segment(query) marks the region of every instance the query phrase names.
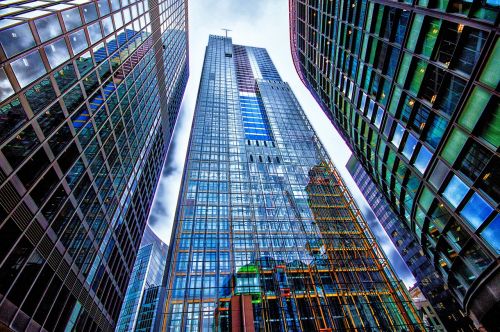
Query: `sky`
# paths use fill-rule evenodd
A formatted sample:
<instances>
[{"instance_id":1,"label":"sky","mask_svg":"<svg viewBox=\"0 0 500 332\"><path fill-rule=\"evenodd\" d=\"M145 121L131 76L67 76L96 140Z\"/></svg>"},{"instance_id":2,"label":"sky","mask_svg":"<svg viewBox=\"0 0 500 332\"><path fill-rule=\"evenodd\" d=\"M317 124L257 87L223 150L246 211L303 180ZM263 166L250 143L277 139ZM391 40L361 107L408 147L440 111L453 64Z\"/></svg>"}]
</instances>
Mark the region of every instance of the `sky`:
<instances>
[{"instance_id":1,"label":"sky","mask_svg":"<svg viewBox=\"0 0 500 332\"><path fill-rule=\"evenodd\" d=\"M162 240L169 243L182 175L204 57L205 49L208 43L209 34L224 35L223 27L232 30L228 34L236 44L266 48L283 80L289 83L316 132L346 183L396 272L407 287L412 286L415 280L375 217L345 166L351 154L349 149L300 79L292 62L289 40L288 0L191 0L188 5L189 29L189 47L190 75L170 148L150 216L149 224Z\"/></svg>"}]
</instances>

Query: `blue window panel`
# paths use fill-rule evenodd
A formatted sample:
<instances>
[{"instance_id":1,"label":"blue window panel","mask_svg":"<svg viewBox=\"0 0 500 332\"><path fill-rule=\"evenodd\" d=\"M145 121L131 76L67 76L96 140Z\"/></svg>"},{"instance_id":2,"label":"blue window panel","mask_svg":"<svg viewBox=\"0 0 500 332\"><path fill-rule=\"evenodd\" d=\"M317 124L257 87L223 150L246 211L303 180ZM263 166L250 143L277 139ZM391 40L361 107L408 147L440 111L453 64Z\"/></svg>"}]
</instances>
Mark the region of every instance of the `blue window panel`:
<instances>
[{"instance_id":1,"label":"blue window panel","mask_svg":"<svg viewBox=\"0 0 500 332\"><path fill-rule=\"evenodd\" d=\"M84 109L73 121L73 126L77 129L81 128L84 126L88 127L91 126L91 123L86 124L90 118L90 114L88 109ZM90 101L90 109L95 112L103 103L104 101L100 95L98 95ZM106 98L115 90L115 86L113 83L109 83L103 88L104 92L104 98Z\"/></svg>"},{"instance_id":2,"label":"blue window panel","mask_svg":"<svg viewBox=\"0 0 500 332\"><path fill-rule=\"evenodd\" d=\"M417 169L423 174L424 174L426 169L432 157L432 153L424 146L422 145L416 159L414 164Z\"/></svg>"},{"instance_id":3,"label":"blue window panel","mask_svg":"<svg viewBox=\"0 0 500 332\"><path fill-rule=\"evenodd\" d=\"M480 233L481 237L485 239L488 244L498 253L500 253L500 215L497 215L490 223L490 224L486 226L484 230Z\"/></svg>"},{"instance_id":4,"label":"blue window panel","mask_svg":"<svg viewBox=\"0 0 500 332\"><path fill-rule=\"evenodd\" d=\"M469 200L465 205L460 214L473 228L475 230L481 226L482 224L491 213L493 209L483 198L476 193L474 193Z\"/></svg>"},{"instance_id":5,"label":"blue window panel","mask_svg":"<svg viewBox=\"0 0 500 332\"><path fill-rule=\"evenodd\" d=\"M443 192L443 196L449 201L452 206L456 208L461 202L467 193L470 188L454 174L452 178Z\"/></svg>"}]
</instances>

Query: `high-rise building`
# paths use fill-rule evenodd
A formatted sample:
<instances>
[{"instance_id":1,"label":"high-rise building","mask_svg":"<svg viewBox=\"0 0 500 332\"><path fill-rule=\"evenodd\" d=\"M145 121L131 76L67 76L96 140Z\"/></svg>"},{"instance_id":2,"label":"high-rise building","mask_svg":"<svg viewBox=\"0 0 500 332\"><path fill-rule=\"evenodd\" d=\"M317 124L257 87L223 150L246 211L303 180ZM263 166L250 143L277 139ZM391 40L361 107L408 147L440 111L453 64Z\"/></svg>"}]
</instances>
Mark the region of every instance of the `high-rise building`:
<instances>
[{"instance_id":1,"label":"high-rise building","mask_svg":"<svg viewBox=\"0 0 500 332\"><path fill-rule=\"evenodd\" d=\"M282 81L265 49L234 45L231 38L210 36L204 62L177 212L174 223L165 279L166 295L163 320L163 331L195 330L200 331L343 331L360 329L420 331L423 327L407 293L395 276L349 193L330 161L287 83Z\"/></svg>"},{"instance_id":2,"label":"high-rise building","mask_svg":"<svg viewBox=\"0 0 500 332\"><path fill-rule=\"evenodd\" d=\"M392 210L375 184L355 157L351 156L346 166L372 210L416 280L416 286L427 301L432 307L424 306L429 321L435 330L443 330L438 326L442 325L449 331L470 331L474 330L472 322L463 312L440 276L435 269L433 264L425 255L423 249L415 236L408 227ZM437 313L431 313L432 309ZM433 316L439 316L435 320Z\"/></svg>"},{"instance_id":3,"label":"high-rise building","mask_svg":"<svg viewBox=\"0 0 500 332\"><path fill-rule=\"evenodd\" d=\"M188 76L186 2L179 0L150 0L14 1L0 1L0 330L46 330L109 331L115 328L121 306L169 144Z\"/></svg>"},{"instance_id":4,"label":"high-rise building","mask_svg":"<svg viewBox=\"0 0 500 332\"><path fill-rule=\"evenodd\" d=\"M418 238L427 255L468 314L472 314L478 324L495 327L500 309L500 218L499 214L500 188L499 154L500 134L499 80L500 44L498 32L500 5L498 1L420 0L414 1L360 0L290 0L290 28L292 56L299 75L394 210Z\"/></svg>"},{"instance_id":5,"label":"high-rise building","mask_svg":"<svg viewBox=\"0 0 500 332\"><path fill-rule=\"evenodd\" d=\"M156 312L160 295L160 288L162 281L167 255L168 246L159 239L154 233L149 226L147 226L133 268L118 321L115 331L119 332L138 331L154 331L155 322L158 322Z\"/></svg>"}]
</instances>

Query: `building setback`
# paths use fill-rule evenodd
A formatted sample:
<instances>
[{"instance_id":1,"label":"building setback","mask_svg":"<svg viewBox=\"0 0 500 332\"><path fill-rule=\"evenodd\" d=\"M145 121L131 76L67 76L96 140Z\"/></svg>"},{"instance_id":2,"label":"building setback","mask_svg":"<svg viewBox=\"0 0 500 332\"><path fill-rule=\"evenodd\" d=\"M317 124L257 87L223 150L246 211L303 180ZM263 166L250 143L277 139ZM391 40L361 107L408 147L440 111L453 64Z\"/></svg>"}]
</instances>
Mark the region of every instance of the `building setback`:
<instances>
[{"instance_id":1,"label":"building setback","mask_svg":"<svg viewBox=\"0 0 500 332\"><path fill-rule=\"evenodd\" d=\"M422 331L423 327L407 293L395 276L354 202L315 134L287 83L282 81L265 49L232 44L231 38L210 36L204 62L179 201L173 229L165 279L166 295L163 320L163 331L199 330L234 331L342 331L361 329Z\"/></svg>"},{"instance_id":2,"label":"building setback","mask_svg":"<svg viewBox=\"0 0 500 332\"><path fill-rule=\"evenodd\" d=\"M500 46L498 31L500 6L498 1L448 1L328 0L290 0L290 27L292 56L299 75L393 209L417 237L426 254L467 313L472 315L476 325L494 329L500 309L500 218L499 214L500 190L499 154L500 134L499 80Z\"/></svg>"},{"instance_id":3,"label":"building setback","mask_svg":"<svg viewBox=\"0 0 500 332\"><path fill-rule=\"evenodd\" d=\"M161 285L167 256L168 246L157 237L148 225L145 230L141 245L137 255L131 275L115 332L140 331L148 332L154 331L155 323L159 319L156 311L160 294L159 290Z\"/></svg>"},{"instance_id":4,"label":"building setback","mask_svg":"<svg viewBox=\"0 0 500 332\"><path fill-rule=\"evenodd\" d=\"M367 173L355 157L351 155L346 167L373 211L375 215L412 273L416 280L416 284L413 288L415 292L420 291L427 301L418 300L420 304L429 304L422 307L426 313L435 330L440 331L444 328L449 331L470 331L474 330L471 320L463 314L461 306L457 303L430 261L425 255L423 250L416 237L405 224L393 211ZM433 316L438 316L436 320Z\"/></svg>"},{"instance_id":5,"label":"building setback","mask_svg":"<svg viewBox=\"0 0 500 332\"><path fill-rule=\"evenodd\" d=\"M0 1L0 330L28 331L43 330L111 331L115 328L121 306L169 144L188 75L186 5L184 1L112 0L85 0L77 1Z\"/></svg>"}]
</instances>

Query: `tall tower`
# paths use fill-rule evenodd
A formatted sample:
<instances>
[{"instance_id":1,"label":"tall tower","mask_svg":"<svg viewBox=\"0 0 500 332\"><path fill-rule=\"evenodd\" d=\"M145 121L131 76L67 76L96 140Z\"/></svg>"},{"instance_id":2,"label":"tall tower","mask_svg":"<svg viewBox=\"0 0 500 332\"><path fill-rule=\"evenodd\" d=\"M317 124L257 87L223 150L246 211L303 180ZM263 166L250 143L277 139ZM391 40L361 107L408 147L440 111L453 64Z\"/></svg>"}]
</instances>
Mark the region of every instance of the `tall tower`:
<instances>
[{"instance_id":1,"label":"tall tower","mask_svg":"<svg viewBox=\"0 0 500 332\"><path fill-rule=\"evenodd\" d=\"M173 231L165 280L166 294L163 322L163 331L200 330L237 331L305 331L390 330L422 331L422 326L406 292L397 280L350 195L322 147L287 83L282 81L265 49L236 45L228 37L210 36L204 63L179 201Z\"/></svg>"},{"instance_id":2,"label":"tall tower","mask_svg":"<svg viewBox=\"0 0 500 332\"><path fill-rule=\"evenodd\" d=\"M315 97L394 211L418 239L425 252L467 313L472 315L476 322L490 328L497 328L500 298L500 219L499 213L500 192L500 132L499 80L500 44L498 32L500 5L498 1L436 1L430 0L402 1L372 0L290 0L290 28L292 55L299 76Z\"/></svg>"},{"instance_id":3,"label":"tall tower","mask_svg":"<svg viewBox=\"0 0 500 332\"><path fill-rule=\"evenodd\" d=\"M187 52L186 8L185 1L113 0L64 1L0 1L0 330L109 331L114 330L170 141L188 75Z\"/></svg>"}]
</instances>

